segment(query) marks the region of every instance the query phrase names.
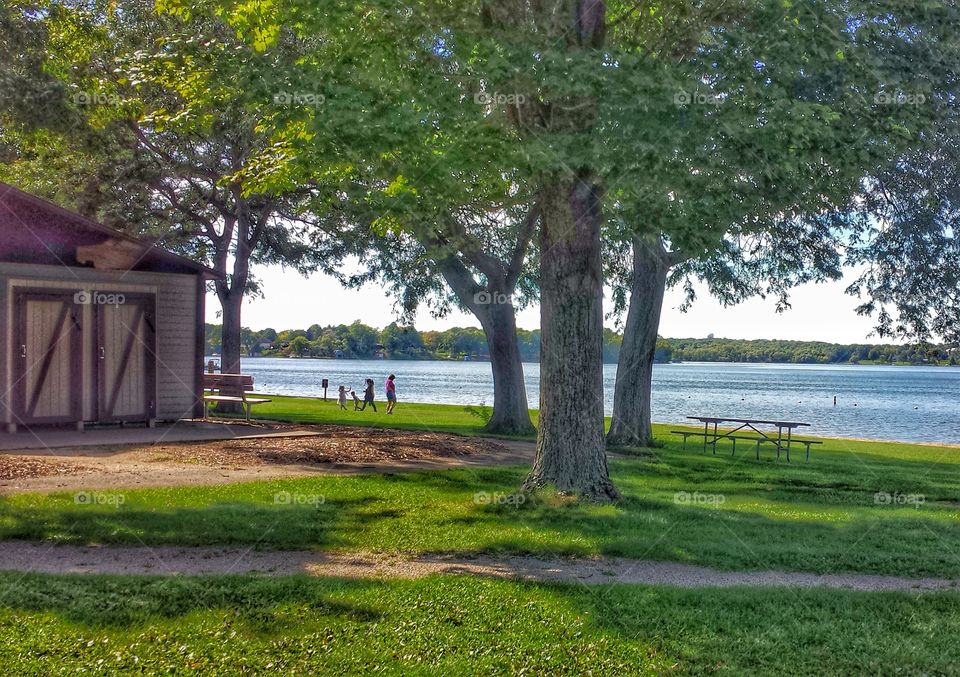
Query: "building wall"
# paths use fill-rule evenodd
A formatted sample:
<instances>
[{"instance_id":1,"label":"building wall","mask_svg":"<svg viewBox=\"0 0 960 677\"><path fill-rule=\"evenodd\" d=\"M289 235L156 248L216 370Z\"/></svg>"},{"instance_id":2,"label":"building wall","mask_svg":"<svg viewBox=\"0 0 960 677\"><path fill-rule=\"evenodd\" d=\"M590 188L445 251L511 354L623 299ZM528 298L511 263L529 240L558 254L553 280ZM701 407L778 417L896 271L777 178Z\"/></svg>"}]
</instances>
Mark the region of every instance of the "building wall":
<instances>
[{"instance_id":1,"label":"building wall","mask_svg":"<svg viewBox=\"0 0 960 677\"><path fill-rule=\"evenodd\" d=\"M81 290L108 293L139 292L154 293L156 297L157 390L157 419L170 420L193 416L196 403L195 380L202 356L197 356L198 329L197 324L197 276L186 274L100 271L74 267L0 263L0 336L0 422L6 423L12 420L14 355L12 291L15 286L43 287L68 290L74 293ZM83 403L84 420L91 420L94 406L92 386L95 364L93 358L92 332L85 331L82 355L84 376ZM83 324L85 328L93 326L93 311L91 306L84 306Z\"/></svg>"}]
</instances>

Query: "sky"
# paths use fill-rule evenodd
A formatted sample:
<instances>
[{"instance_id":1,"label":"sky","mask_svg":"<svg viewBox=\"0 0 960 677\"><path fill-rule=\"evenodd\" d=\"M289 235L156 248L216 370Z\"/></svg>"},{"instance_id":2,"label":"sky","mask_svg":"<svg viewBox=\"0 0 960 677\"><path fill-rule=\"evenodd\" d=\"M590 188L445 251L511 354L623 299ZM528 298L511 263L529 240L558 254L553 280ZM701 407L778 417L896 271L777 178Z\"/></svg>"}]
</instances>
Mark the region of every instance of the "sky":
<instances>
[{"instance_id":1,"label":"sky","mask_svg":"<svg viewBox=\"0 0 960 677\"><path fill-rule=\"evenodd\" d=\"M804 285L795 289L791 297L792 307L781 314L776 313L774 299L755 299L726 309L707 294L704 288L698 289L698 299L685 314L677 308L684 301L680 288L667 291L659 335L672 338L702 338L712 334L718 338L805 340L839 343L879 343L888 342L869 335L873 328L872 320L855 315L857 300L843 292L848 282ZM315 323L322 325L349 324L358 319L368 325L380 328L395 320L393 301L379 285L370 285L358 290L343 289L331 276L319 273L306 278L291 270L275 266L257 268L255 272L263 285L264 297L244 300L243 325L258 331L269 326L278 331L286 329L304 329ZM443 319L432 318L427 310L421 310L414 324L418 330L441 330L456 326L480 326L471 314L455 311ZM525 329L539 328L539 309L531 306L518 314L518 325ZM206 309L208 322L218 323L219 303L213 294L208 294Z\"/></svg>"}]
</instances>

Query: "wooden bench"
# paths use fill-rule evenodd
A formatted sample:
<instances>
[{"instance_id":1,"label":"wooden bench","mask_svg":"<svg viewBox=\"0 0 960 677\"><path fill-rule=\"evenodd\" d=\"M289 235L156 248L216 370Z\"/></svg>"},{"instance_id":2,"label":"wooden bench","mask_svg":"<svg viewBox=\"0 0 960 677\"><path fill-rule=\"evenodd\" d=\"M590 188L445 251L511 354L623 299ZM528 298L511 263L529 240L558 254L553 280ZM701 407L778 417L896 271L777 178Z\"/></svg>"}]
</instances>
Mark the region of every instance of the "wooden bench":
<instances>
[{"instance_id":1,"label":"wooden bench","mask_svg":"<svg viewBox=\"0 0 960 677\"><path fill-rule=\"evenodd\" d=\"M209 403L214 402L227 402L243 404L246 421L250 422L250 412L253 405L272 401L270 399L248 397L247 392L253 392L253 379L251 375L238 374L206 373L203 376L204 402L204 419L209 418ZM209 390L211 394L205 394ZM217 394L212 394L215 390Z\"/></svg>"},{"instance_id":2,"label":"wooden bench","mask_svg":"<svg viewBox=\"0 0 960 677\"><path fill-rule=\"evenodd\" d=\"M706 442L715 440L730 439L733 443L732 455L735 455L737 441L741 440L756 443L756 459L760 460L760 444L769 443L777 447L777 456L779 460L781 447L786 451L787 462L790 462L790 444L804 444L806 451L806 461L809 462L811 445L819 445L823 442L810 440L792 439L788 442L778 443L777 439L772 439L753 436L737 435L721 435L715 439L714 434L697 431L671 430L671 434L683 435L683 447L686 448L687 440L690 436L701 438ZM717 453L714 445L713 454Z\"/></svg>"}]
</instances>

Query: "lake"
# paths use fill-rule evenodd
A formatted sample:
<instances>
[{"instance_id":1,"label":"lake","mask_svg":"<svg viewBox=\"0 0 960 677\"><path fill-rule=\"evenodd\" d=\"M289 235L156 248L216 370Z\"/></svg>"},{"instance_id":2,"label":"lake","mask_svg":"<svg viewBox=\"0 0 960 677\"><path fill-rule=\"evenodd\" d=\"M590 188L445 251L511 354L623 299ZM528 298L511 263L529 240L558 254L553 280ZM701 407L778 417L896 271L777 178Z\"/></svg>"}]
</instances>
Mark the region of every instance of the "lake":
<instances>
[{"instance_id":1,"label":"lake","mask_svg":"<svg viewBox=\"0 0 960 677\"><path fill-rule=\"evenodd\" d=\"M701 363L656 364L653 379L653 418L656 422L681 423L687 415L723 416L804 421L812 424L809 433L814 435L960 444L960 368L938 367L894 367L888 366ZM375 378L378 399L383 399L383 382L389 373L396 374L399 401L490 406L493 401L492 373L488 362L329 360L274 358L244 358L242 371L254 375L257 391L286 395L322 396L321 378L330 379L329 397L335 398L340 383L361 392L364 378ZM539 364L524 363L527 393L531 408L538 408ZM616 365L604 365L605 411L611 414Z\"/></svg>"}]
</instances>

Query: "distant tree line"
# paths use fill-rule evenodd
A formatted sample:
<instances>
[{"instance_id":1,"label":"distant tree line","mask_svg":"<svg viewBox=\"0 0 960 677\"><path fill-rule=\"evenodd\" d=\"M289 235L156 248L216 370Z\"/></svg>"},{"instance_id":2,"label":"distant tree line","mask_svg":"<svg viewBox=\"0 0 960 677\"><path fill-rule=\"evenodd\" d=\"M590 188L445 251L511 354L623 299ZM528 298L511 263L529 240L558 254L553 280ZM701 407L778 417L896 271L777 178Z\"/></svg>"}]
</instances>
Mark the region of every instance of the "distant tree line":
<instances>
[{"instance_id":1,"label":"distant tree line","mask_svg":"<svg viewBox=\"0 0 960 677\"><path fill-rule=\"evenodd\" d=\"M396 359L489 360L488 342L482 330L474 327L456 327L441 331L420 331L413 327L392 323L381 330L356 321L349 325L313 326L303 329L277 331L271 328L255 331L244 327L241 332L241 349L247 356L367 359L375 358ZM657 342L656 362L683 361L824 364L911 364L960 365L960 349L955 345L938 345L836 344L810 341L670 338L659 338ZM540 331L518 329L518 347L523 360L532 362L539 359ZM610 329L604 329L603 359L608 363L617 363L623 336ZM220 354L222 325L206 324L206 354Z\"/></svg>"},{"instance_id":2,"label":"distant tree line","mask_svg":"<svg viewBox=\"0 0 960 677\"><path fill-rule=\"evenodd\" d=\"M956 345L916 344L912 345L866 344L840 344L806 341L721 339L712 338L700 339L662 339L658 339L656 357L658 361L694 361L717 362L829 364L853 363L866 364L957 365L960 361L960 348Z\"/></svg>"},{"instance_id":3,"label":"distant tree line","mask_svg":"<svg viewBox=\"0 0 960 677\"><path fill-rule=\"evenodd\" d=\"M241 349L246 356L267 356L366 359L382 357L388 359L489 360L488 343L482 330L474 327L457 327L441 331L419 331L413 327L393 323L380 330L357 321L349 325L322 326L315 324L306 329L276 331L271 328L255 331L244 327L241 332ZM539 358L539 331L518 330L518 344L524 360L534 361ZM208 354L219 353L221 332L221 325L206 324L206 349Z\"/></svg>"}]
</instances>

